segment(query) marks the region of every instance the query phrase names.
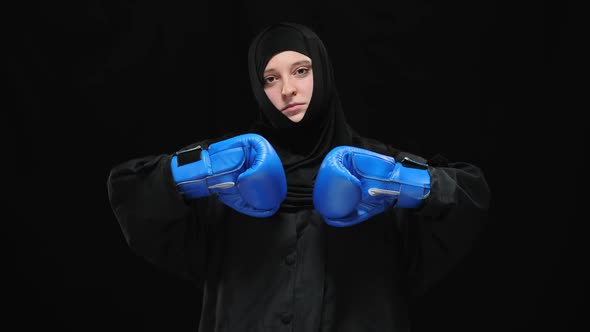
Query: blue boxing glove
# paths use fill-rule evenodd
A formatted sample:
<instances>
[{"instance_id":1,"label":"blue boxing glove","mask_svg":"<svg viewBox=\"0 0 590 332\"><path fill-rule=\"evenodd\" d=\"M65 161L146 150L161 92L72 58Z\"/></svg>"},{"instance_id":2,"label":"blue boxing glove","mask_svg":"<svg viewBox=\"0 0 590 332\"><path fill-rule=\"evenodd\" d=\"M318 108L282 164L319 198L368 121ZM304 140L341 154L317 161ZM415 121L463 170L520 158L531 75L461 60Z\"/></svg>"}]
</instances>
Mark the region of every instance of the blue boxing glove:
<instances>
[{"instance_id":1,"label":"blue boxing glove","mask_svg":"<svg viewBox=\"0 0 590 332\"><path fill-rule=\"evenodd\" d=\"M269 142L261 136L256 134L245 134L214 143L205 148L198 146L194 148L177 152L171 159L171 168L173 177L178 189L185 198L192 199L213 195L217 196L220 201L241 213L255 217L269 217L275 213L286 196L287 188L286 179L281 160Z\"/></svg>"},{"instance_id":2,"label":"blue boxing glove","mask_svg":"<svg viewBox=\"0 0 590 332\"><path fill-rule=\"evenodd\" d=\"M345 146L339 146L330 151L324 159L318 173L313 192L313 199L315 208L323 217L327 224L338 227L352 226L382 212L390 206L398 208L418 208L430 192L430 176L428 172L427 165L407 160L411 166L405 166L391 157L360 148Z\"/></svg>"}]
</instances>

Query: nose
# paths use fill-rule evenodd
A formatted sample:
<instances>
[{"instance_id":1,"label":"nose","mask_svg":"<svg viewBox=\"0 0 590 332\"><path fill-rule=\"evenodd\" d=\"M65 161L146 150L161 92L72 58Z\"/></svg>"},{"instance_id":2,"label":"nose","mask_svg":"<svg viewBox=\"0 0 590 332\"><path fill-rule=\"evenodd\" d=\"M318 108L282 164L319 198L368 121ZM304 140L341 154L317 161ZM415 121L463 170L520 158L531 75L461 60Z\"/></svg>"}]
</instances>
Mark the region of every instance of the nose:
<instances>
[{"instance_id":1,"label":"nose","mask_svg":"<svg viewBox=\"0 0 590 332\"><path fill-rule=\"evenodd\" d=\"M282 87L282 91L283 96L296 95L296 87L289 81L291 80L284 80L284 83Z\"/></svg>"}]
</instances>

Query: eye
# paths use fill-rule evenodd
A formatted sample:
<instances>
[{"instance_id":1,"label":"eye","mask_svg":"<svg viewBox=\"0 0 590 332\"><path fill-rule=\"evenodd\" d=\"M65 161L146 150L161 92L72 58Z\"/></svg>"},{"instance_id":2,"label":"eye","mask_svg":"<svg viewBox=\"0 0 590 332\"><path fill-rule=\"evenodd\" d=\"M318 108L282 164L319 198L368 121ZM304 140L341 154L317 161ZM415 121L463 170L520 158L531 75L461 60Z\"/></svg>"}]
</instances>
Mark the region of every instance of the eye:
<instances>
[{"instance_id":1,"label":"eye","mask_svg":"<svg viewBox=\"0 0 590 332\"><path fill-rule=\"evenodd\" d=\"M272 76L268 76L263 79L265 85L268 84L269 84L273 83L276 79L276 77Z\"/></svg>"},{"instance_id":2,"label":"eye","mask_svg":"<svg viewBox=\"0 0 590 332\"><path fill-rule=\"evenodd\" d=\"M295 74L299 76L305 76L310 70L309 68L305 67L300 67L295 70Z\"/></svg>"}]
</instances>

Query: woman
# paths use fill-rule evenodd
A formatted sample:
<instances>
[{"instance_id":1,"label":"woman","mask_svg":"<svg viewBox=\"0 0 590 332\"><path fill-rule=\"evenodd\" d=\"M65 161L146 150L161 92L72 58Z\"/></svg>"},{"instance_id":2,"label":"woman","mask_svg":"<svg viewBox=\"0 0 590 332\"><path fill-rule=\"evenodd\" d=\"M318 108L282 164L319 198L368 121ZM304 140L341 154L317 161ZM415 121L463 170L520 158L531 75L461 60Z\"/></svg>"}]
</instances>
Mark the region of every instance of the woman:
<instances>
[{"instance_id":1,"label":"woman","mask_svg":"<svg viewBox=\"0 0 590 332\"><path fill-rule=\"evenodd\" d=\"M130 160L113 168L108 180L108 191L112 207L131 249L160 267L194 281L204 292L199 331L279 331L285 329L298 331L409 331L410 325L408 309L413 300L440 279L467 252L479 226L486 220L490 197L488 186L480 168L467 163L450 163L440 159L430 160L399 150L373 139L362 137L346 122L335 84L330 60L322 40L306 26L290 23L280 23L269 26L257 35L250 46L248 61L252 89L260 108L260 120L242 132L228 134L221 138L200 140L175 153Z\"/></svg>"}]
</instances>

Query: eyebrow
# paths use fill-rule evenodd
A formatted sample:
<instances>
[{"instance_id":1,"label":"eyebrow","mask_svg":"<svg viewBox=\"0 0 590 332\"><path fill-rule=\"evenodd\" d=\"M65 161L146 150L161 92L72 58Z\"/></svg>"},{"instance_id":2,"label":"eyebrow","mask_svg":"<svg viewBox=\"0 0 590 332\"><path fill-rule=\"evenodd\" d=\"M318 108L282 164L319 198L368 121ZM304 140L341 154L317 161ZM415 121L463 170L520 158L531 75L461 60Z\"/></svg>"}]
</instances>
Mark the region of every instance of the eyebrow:
<instances>
[{"instance_id":1,"label":"eyebrow","mask_svg":"<svg viewBox=\"0 0 590 332\"><path fill-rule=\"evenodd\" d=\"M311 67L311 61L307 60L301 60L294 62L291 66L291 68L296 67L302 65L310 65ZM271 72L275 70L274 68L270 68L266 70L265 69L264 74Z\"/></svg>"}]
</instances>

